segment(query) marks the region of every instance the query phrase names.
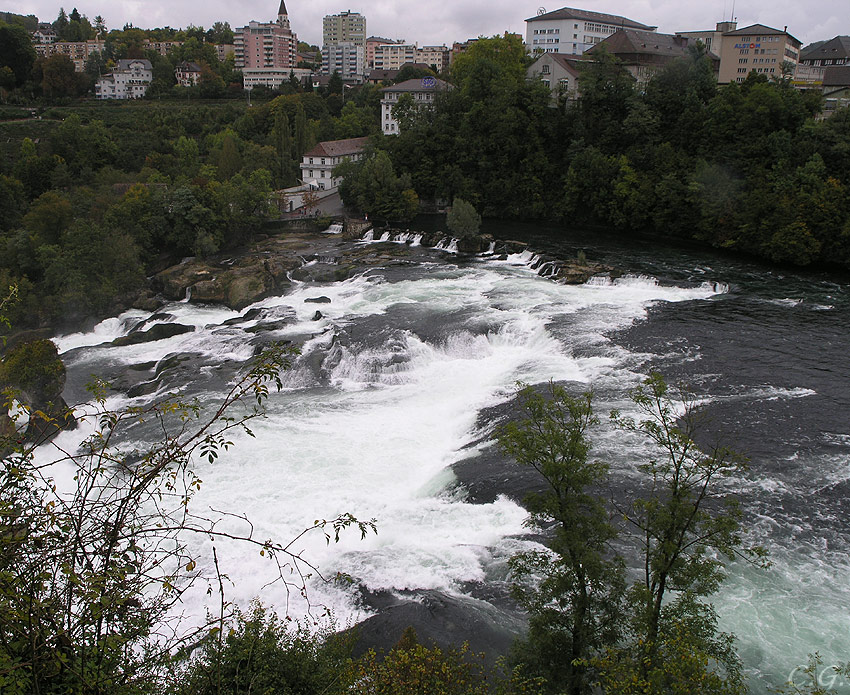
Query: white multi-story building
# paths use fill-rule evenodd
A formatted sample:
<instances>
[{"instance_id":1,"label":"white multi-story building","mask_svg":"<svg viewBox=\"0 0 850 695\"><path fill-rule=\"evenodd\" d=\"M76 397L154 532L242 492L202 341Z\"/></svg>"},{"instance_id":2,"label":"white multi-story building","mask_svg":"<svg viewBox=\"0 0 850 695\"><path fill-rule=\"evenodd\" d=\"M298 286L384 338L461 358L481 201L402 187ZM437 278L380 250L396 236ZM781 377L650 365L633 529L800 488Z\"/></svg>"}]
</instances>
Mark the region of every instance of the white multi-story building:
<instances>
[{"instance_id":1,"label":"white multi-story building","mask_svg":"<svg viewBox=\"0 0 850 695\"><path fill-rule=\"evenodd\" d=\"M279 90L282 84L289 81L293 75L300 81L307 77L311 76L313 71L305 68L245 68L242 70L243 82L243 88L249 91L258 86L264 86L274 90Z\"/></svg>"},{"instance_id":2,"label":"white multi-story building","mask_svg":"<svg viewBox=\"0 0 850 695\"><path fill-rule=\"evenodd\" d=\"M113 72L102 77L96 82L95 93L97 99L134 99L144 97L152 80L152 66L150 61L146 59L122 59L117 62Z\"/></svg>"},{"instance_id":3,"label":"white multi-story building","mask_svg":"<svg viewBox=\"0 0 850 695\"><path fill-rule=\"evenodd\" d=\"M405 63L415 63L417 46L414 44L402 44L395 43L391 44L386 44L376 45L374 49L374 69L379 70L399 70Z\"/></svg>"},{"instance_id":4,"label":"white multi-story building","mask_svg":"<svg viewBox=\"0 0 850 695\"><path fill-rule=\"evenodd\" d=\"M654 31L657 27L645 25L621 16L571 8L562 8L552 12L544 12L526 20L526 47L529 52L546 52L579 55L620 29L634 29L644 31Z\"/></svg>"},{"instance_id":5,"label":"white multi-story building","mask_svg":"<svg viewBox=\"0 0 850 695\"><path fill-rule=\"evenodd\" d=\"M365 47L349 43L342 44L326 45L322 47L322 74L331 75L336 71L344 81L351 81L362 82L365 71Z\"/></svg>"},{"instance_id":6,"label":"white multi-story building","mask_svg":"<svg viewBox=\"0 0 850 695\"><path fill-rule=\"evenodd\" d=\"M359 13L348 10L336 15L326 15L323 20L323 45L353 44L357 46L365 47L367 35L366 30L366 18Z\"/></svg>"},{"instance_id":7,"label":"white multi-story building","mask_svg":"<svg viewBox=\"0 0 850 695\"><path fill-rule=\"evenodd\" d=\"M300 166L303 183L319 190L332 190L338 187L342 179L332 175L334 167L346 160L357 160L361 158L368 142L368 137L321 142L303 155L302 162Z\"/></svg>"},{"instance_id":8,"label":"white multi-story building","mask_svg":"<svg viewBox=\"0 0 850 695\"><path fill-rule=\"evenodd\" d=\"M399 133L399 125L392 111L403 94L410 94L415 105L419 108L426 108L433 105L438 93L452 89L451 85L435 77L428 77L408 80L382 89L381 107L382 107L381 121L383 133L389 135Z\"/></svg>"}]
</instances>

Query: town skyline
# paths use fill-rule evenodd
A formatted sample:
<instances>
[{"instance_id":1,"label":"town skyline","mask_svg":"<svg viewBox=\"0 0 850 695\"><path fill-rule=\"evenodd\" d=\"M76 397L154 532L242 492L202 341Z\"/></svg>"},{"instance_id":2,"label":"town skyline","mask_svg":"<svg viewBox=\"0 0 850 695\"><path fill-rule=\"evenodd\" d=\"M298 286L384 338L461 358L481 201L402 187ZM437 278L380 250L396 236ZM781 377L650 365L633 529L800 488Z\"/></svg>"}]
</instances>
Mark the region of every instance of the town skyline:
<instances>
[{"instance_id":1,"label":"town skyline","mask_svg":"<svg viewBox=\"0 0 850 695\"><path fill-rule=\"evenodd\" d=\"M540 6L551 12L564 6L527 2L519 5L511 0L471 0L461 3L440 1L424 4L406 0L373 3L366 7L326 0L309 4L299 0L286 0L293 30L301 41L322 46L322 17L348 10L366 16L368 34L426 45L437 45L510 31L525 36L525 20L537 14ZM191 24L209 28L216 21L229 22L234 29L254 20L263 22L275 19L279 0L248 0L236 8L230 3L212 0L201 7L188 3L167 3L159 0L143 3L138 0L121 0L105 5L94 0L65 4L50 2L5 2L4 11L35 15L43 22L53 22L62 6L69 14L74 7L90 18L102 14L109 29L122 28L127 22L144 29L159 27L184 28ZM838 0L824 0L813 7L786 0L753 0L749 2L734 0L734 15L740 28L757 23L780 29L787 25L788 31L805 44L850 32L846 14ZM656 25L661 33L710 29L717 23L733 17L733 0L718 0L695 7L667 0L597 0L571 3L566 6L619 15L647 24Z\"/></svg>"}]
</instances>

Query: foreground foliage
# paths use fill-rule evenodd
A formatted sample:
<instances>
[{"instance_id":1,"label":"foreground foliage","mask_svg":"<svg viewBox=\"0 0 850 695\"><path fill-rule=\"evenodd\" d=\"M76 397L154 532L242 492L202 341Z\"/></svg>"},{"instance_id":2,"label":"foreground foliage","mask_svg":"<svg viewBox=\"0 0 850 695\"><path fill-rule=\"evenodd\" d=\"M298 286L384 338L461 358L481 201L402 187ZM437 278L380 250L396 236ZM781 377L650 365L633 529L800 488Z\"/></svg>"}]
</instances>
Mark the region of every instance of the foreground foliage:
<instances>
[{"instance_id":1,"label":"foreground foliage","mask_svg":"<svg viewBox=\"0 0 850 695\"><path fill-rule=\"evenodd\" d=\"M280 580L289 591L305 592L305 575L316 570L285 543L219 531L215 520L194 512L190 501L202 483L196 471L198 458L213 463L237 430L250 434L249 422L259 416L272 387L280 388L280 370L288 366L291 350L279 345L262 354L252 368L234 383L212 414L205 417L197 403L168 400L115 413L107 407L105 384L93 384L93 404L76 415L92 433L65 449L61 437L39 449L24 434L25 418L49 418L47 414L12 409L13 392L7 392L6 409L15 414L15 427L3 436L0 465L0 677L4 693L150 693L163 683L173 650L216 625L200 626L197 633L184 633L167 618L183 593L195 581L208 581L212 590L222 590L214 542L220 537L235 538L252 545L278 567ZM200 534L212 541L215 572L204 571L187 547L187 535ZM131 450L118 442L146 422L160 432L159 442L146 450ZM314 528L335 540L343 529L355 525L364 535L372 526L346 515L315 523ZM224 619L224 595L219 623Z\"/></svg>"},{"instance_id":2,"label":"foreground foliage","mask_svg":"<svg viewBox=\"0 0 850 695\"><path fill-rule=\"evenodd\" d=\"M674 393L658 373L653 373L630 394L640 419L611 413L617 427L646 439L653 448L648 462L639 465L644 492L617 510L627 526L619 531L612 525L599 491L609 475L606 464L589 461L588 430L595 425L590 393L572 398L563 387L550 384L545 395L526 387L520 394L524 417L503 427L499 438L502 448L522 465L529 466L541 476L544 491L526 498L530 526L549 532L548 550L521 553L512 559L517 597L530 613L530 631L513 656L545 679L548 692L591 693L596 686L609 693L744 693L742 666L734 648L733 636L718 631L716 613L707 598L719 588L724 576L724 561L741 557L763 564L761 549L745 549L739 528L740 510L721 485L722 479L741 472L745 462L726 448L703 449L694 442L701 416L695 400L684 393ZM626 590L622 560L610 544L619 536L637 546L642 576Z\"/></svg>"}]
</instances>

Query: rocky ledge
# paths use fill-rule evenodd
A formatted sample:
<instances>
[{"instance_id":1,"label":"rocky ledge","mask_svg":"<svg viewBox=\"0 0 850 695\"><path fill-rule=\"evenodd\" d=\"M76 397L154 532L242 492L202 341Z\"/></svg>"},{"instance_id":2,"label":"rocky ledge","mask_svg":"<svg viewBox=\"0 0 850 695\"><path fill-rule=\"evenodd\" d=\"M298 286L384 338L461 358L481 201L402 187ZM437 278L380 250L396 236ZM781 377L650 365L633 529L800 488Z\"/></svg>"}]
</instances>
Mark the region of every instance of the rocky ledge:
<instances>
[{"instance_id":1,"label":"rocky ledge","mask_svg":"<svg viewBox=\"0 0 850 695\"><path fill-rule=\"evenodd\" d=\"M190 258L153 276L149 290L134 303L137 308L154 311L165 302L186 299L192 302L221 304L238 311L263 298L285 291L293 281L329 282L343 280L368 268L409 262L412 251L432 248L452 250L462 254L486 254L490 257L504 259L527 251L525 242L495 240L488 234L457 240L442 232L419 233L408 230L388 228L370 232L374 241L384 238L388 243L358 244L362 233L337 235L303 231L290 231L264 239L237 253L219 255L204 259ZM595 275L612 273L614 269L600 264L548 258L529 254L528 262L540 275L571 284L582 284Z\"/></svg>"}]
</instances>

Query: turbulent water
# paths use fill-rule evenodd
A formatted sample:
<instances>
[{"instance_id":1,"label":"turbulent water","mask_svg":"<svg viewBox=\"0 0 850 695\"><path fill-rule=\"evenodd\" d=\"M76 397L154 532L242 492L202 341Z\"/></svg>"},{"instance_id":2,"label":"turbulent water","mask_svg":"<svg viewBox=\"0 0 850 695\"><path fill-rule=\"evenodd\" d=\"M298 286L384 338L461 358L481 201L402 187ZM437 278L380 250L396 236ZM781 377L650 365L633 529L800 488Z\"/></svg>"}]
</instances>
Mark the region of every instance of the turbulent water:
<instances>
[{"instance_id":1,"label":"turbulent water","mask_svg":"<svg viewBox=\"0 0 850 695\"><path fill-rule=\"evenodd\" d=\"M567 256L579 250L631 273L616 281L597 279L579 287L558 284L529 269L530 256L463 258L446 249L411 248L410 264L370 270L343 282L294 284L292 292L257 303L250 321L225 308L179 303L164 307L162 321L195 326L192 333L126 348L102 345L150 316L137 311L103 322L91 332L57 338L69 368L68 402L83 398L82 384L96 373L124 388L149 381L134 399L118 394L114 404L143 403L173 389L212 403L263 341L291 338L303 352L284 379L284 390L270 399L267 418L252 424L256 439L243 438L214 465L198 464L203 486L194 503L201 508L248 515L259 538L289 539L316 520L346 512L377 522L377 535L344 534L337 545L315 533L295 544L325 574L348 573L353 584L309 581L310 600L331 607L339 624L364 619L381 608L370 596L384 595L415 602L436 596L485 610L489 620L515 626L516 615L506 598L506 558L534 541L522 524L526 515L515 500L529 484L492 446L492 428L510 412L517 383L563 382L576 392L593 387L601 420L611 407L628 408L627 392L651 367L694 385L714 419L706 437L717 435L752 459L749 473L729 486L743 500L749 539L769 547L774 565L766 571L736 565L715 601L725 630L733 631L756 690L781 682L810 652L819 651L827 664L850 656L850 529L843 509L850 487L850 371L847 358L850 300L846 279L786 273L681 249L633 246L580 233L557 237L535 229L494 229L501 236L525 236L532 248ZM273 583L272 565L253 548L218 543L218 555L227 559L228 598L244 604L253 596L298 615L305 603ZM595 456L612 462L612 494L625 496L635 487L635 469L645 451L602 424L595 433ZM189 620L202 618L207 598L201 586L185 597L184 610Z\"/></svg>"}]
</instances>

